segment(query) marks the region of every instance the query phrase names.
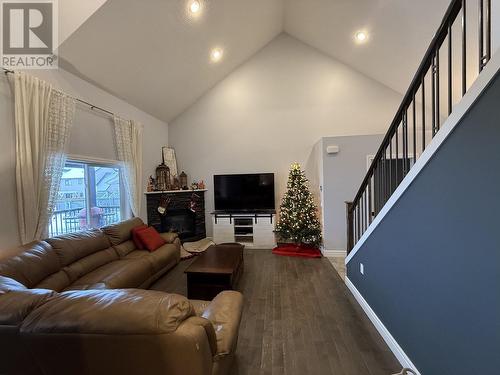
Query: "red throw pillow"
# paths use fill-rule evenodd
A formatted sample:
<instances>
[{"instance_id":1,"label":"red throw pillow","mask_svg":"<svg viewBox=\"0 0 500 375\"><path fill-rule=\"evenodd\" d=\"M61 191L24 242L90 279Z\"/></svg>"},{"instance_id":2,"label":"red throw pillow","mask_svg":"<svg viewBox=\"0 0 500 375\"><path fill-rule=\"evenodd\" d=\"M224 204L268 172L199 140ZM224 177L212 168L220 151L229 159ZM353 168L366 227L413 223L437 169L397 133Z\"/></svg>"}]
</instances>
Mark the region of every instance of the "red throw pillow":
<instances>
[{"instance_id":1,"label":"red throw pillow","mask_svg":"<svg viewBox=\"0 0 500 375\"><path fill-rule=\"evenodd\" d=\"M165 244L167 243L153 227L150 227L137 232L138 237L149 251L153 252L154 251Z\"/></svg>"},{"instance_id":2,"label":"red throw pillow","mask_svg":"<svg viewBox=\"0 0 500 375\"><path fill-rule=\"evenodd\" d=\"M132 239L137 249L146 249L146 247L145 246L137 235L138 232L148 228L148 226L144 224L133 228L131 231L131 233Z\"/></svg>"}]
</instances>

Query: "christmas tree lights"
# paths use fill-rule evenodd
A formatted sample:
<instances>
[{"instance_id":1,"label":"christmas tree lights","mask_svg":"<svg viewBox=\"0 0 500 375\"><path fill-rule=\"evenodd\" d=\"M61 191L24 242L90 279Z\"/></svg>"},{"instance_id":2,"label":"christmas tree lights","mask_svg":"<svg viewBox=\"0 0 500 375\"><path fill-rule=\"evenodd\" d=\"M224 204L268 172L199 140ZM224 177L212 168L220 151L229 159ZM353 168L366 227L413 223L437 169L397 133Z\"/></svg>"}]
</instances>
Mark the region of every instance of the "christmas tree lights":
<instances>
[{"instance_id":1,"label":"christmas tree lights","mask_svg":"<svg viewBox=\"0 0 500 375\"><path fill-rule=\"evenodd\" d=\"M299 163L292 163L287 184L287 190L282 200L280 207L280 214L275 231L281 241L292 242L298 245L304 245L318 247L322 244L322 235L321 226L318 217L318 210L309 189L309 183Z\"/></svg>"}]
</instances>

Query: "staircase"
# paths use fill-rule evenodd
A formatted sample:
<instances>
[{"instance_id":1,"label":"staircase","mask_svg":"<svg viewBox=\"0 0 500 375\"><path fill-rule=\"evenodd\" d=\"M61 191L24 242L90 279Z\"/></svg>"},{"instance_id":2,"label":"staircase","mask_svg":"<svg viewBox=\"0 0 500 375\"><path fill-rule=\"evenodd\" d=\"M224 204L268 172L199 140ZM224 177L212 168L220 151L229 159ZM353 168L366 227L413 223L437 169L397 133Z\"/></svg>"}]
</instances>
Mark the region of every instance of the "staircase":
<instances>
[{"instance_id":1,"label":"staircase","mask_svg":"<svg viewBox=\"0 0 500 375\"><path fill-rule=\"evenodd\" d=\"M491 27L492 23L491 0L453 0L450 5L436 34L432 41L375 157L353 201L347 203L347 253L353 250L382 209L439 131L442 125L453 112L454 106L460 102L491 58ZM469 26L472 16L478 17L473 28ZM474 5L478 10L472 12Z\"/></svg>"},{"instance_id":2,"label":"staircase","mask_svg":"<svg viewBox=\"0 0 500 375\"><path fill-rule=\"evenodd\" d=\"M500 36L500 27L492 35L492 27L500 24L500 0L460 0L452 2L373 161L353 201L347 204L348 247L346 284L402 365L412 369L416 374L433 375L449 374L460 375L498 373L500 340L500 221L498 217L500 210L500 51L492 51L492 37Z\"/></svg>"}]
</instances>

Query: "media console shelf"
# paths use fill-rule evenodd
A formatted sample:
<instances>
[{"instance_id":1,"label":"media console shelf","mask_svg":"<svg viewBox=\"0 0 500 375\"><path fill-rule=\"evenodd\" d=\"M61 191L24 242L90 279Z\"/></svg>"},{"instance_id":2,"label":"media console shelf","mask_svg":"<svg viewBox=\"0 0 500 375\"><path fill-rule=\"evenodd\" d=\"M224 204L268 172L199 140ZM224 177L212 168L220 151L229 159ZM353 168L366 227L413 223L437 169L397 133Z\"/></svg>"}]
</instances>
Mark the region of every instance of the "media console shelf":
<instances>
[{"instance_id":1,"label":"media console shelf","mask_svg":"<svg viewBox=\"0 0 500 375\"><path fill-rule=\"evenodd\" d=\"M214 241L217 244L231 242L241 243L247 247L265 249L271 249L276 246L276 242L274 232L276 217L275 212L265 213L224 213L214 212L212 214Z\"/></svg>"}]
</instances>

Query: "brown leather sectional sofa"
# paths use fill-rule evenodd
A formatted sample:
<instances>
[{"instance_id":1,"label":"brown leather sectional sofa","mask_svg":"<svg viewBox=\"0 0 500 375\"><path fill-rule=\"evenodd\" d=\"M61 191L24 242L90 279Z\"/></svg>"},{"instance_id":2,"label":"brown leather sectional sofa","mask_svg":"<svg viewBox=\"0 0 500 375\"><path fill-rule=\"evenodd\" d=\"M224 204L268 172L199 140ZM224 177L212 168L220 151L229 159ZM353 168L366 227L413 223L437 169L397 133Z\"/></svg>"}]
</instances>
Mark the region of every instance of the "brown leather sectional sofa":
<instances>
[{"instance_id":1,"label":"brown leather sectional sofa","mask_svg":"<svg viewBox=\"0 0 500 375\"><path fill-rule=\"evenodd\" d=\"M187 300L184 296L145 289L180 261L180 240L172 233L161 234L168 243L153 252L136 249L129 231L143 222L136 218L101 229L76 233L33 243L0 255L0 374L38 375L43 374L119 374L220 375L229 373L236 346L242 307L242 294L230 291L221 293L211 302Z\"/></svg>"}]
</instances>

